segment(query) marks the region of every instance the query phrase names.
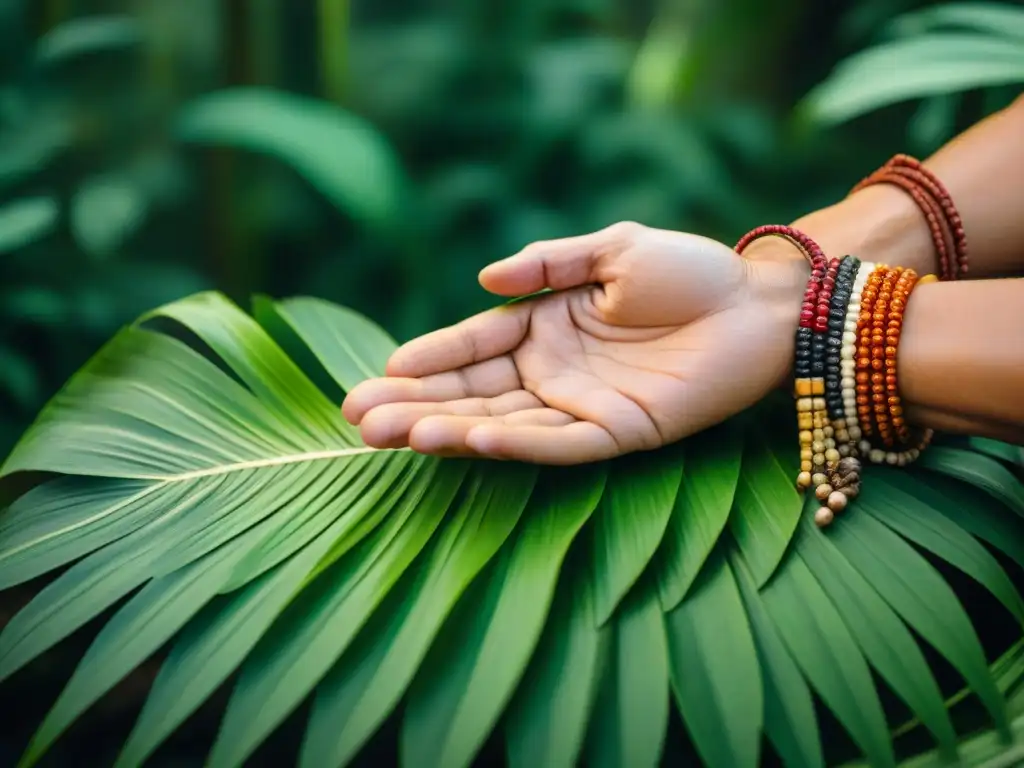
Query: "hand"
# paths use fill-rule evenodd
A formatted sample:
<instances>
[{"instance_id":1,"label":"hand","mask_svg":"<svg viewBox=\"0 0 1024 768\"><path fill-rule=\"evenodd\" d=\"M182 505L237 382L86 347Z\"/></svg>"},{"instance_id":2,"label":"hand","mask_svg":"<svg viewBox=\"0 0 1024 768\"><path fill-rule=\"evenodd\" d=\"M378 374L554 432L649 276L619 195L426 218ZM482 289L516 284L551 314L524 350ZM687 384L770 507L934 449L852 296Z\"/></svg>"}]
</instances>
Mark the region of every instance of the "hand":
<instances>
[{"instance_id":1,"label":"hand","mask_svg":"<svg viewBox=\"0 0 1024 768\"><path fill-rule=\"evenodd\" d=\"M702 430L754 404L786 380L791 367L795 329L808 268L800 255L781 239L767 238L750 246L754 258L741 257L725 245L702 237L623 223L589 235L532 244L518 254L483 269L479 281L489 291L505 297L523 296L548 288L557 291L487 311L451 327L415 339L396 351L387 365L387 378L366 381L353 389L343 404L343 415L360 429L365 443L378 448L410 446L418 452L451 456L476 456L553 464L575 464L658 447Z\"/></svg>"}]
</instances>

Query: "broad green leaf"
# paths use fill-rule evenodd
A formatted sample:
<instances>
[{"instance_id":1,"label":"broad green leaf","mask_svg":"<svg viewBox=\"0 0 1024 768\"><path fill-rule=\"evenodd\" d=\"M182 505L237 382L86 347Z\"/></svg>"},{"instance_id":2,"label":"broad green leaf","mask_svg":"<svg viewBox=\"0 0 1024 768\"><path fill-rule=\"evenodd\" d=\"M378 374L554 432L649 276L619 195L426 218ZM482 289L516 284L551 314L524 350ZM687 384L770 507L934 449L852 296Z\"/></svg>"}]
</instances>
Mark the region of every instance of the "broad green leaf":
<instances>
[{"instance_id":1,"label":"broad green leaf","mask_svg":"<svg viewBox=\"0 0 1024 768\"><path fill-rule=\"evenodd\" d=\"M154 653L215 595L247 548L262 532L257 529L216 551L164 577L151 581L130 599L104 627L88 650L59 698L34 736L20 762L22 766L33 765L60 734L91 705L136 667Z\"/></svg>"},{"instance_id":2,"label":"broad green leaf","mask_svg":"<svg viewBox=\"0 0 1024 768\"><path fill-rule=\"evenodd\" d=\"M650 562L663 539L681 483L683 471L683 455L679 446L671 446L660 451L626 456L615 462L598 509L593 518L593 568L595 608L598 622L602 624L609 620L616 607Z\"/></svg>"},{"instance_id":3,"label":"broad green leaf","mask_svg":"<svg viewBox=\"0 0 1024 768\"><path fill-rule=\"evenodd\" d=\"M883 470L879 475L885 483L901 490L938 511L958 526L1002 551L1024 568L1024 520L974 486L952 479L935 475L929 478L926 485L916 477L904 472Z\"/></svg>"},{"instance_id":4,"label":"broad green leaf","mask_svg":"<svg viewBox=\"0 0 1024 768\"><path fill-rule=\"evenodd\" d=\"M978 437L970 437L967 441L971 449L1002 461L1019 466L1024 466L1024 448L988 438Z\"/></svg>"},{"instance_id":5,"label":"broad green leaf","mask_svg":"<svg viewBox=\"0 0 1024 768\"><path fill-rule=\"evenodd\" d=\"M845 514L830 527L829 537L846 558L907 623L949 661L975 690L999 726L1005 728L1007 721L1004 701L994 683L976 634L958 599L944 579L908 544L875 518L872 512L871 486L867 483L856 503L856 514Z\"/></svg>"},{"instance_id":6,"label":"broad green leaf","mask_svg":"<svg viewBox=\"0 0 1024 768\"><path fill-rule=\"evenodd\" d=\"M869 668L848 627L814 576L799 557L788 557L760 594L775 626L810 684L863 751L874 767L896 765L885 719Z\"/></svg>"},{"instance_id":7,"label":"broad green leaf","mask_svg":"<svg viewBox=\"0 0 1024 768\"><path fill-rule=\"evenodd\" d=\"M972 3L944 3L899 16L889 25L889 32L894 35L911 35L943 27L957 27L995 34L1024 42L1024 11L1019 7L1004 3L970 2Z\"/></svg>"},{"instance_id":8,"label":"broad green leaf","mask_svg":"<svg viewBox=\"0 0 1024 768\"><path fill-rule=\"evenodd\" d=\"M861 648L868 661L889 685L927 725L948 755L954 760L956 755L956 735L945 708L942 694L925 658L913 637L898 616L832 543L827 535L818 530L809 518L805 518L795 544L796 551L827 594Z\"/></svg>"},{"instance_id":9,"label":"broad green leaf","mask_svg":"<svg viewBox=\"0 0 1024 768\"><path fill-rule=\"evenodd\" d=\"M336 537L329 530L303 550L238 591L207 606L179 635L167 660L163 663L133 730L119 756L116 768L141 765L156 748L223 683L244 659L298 590L308 574Z\"/></svg>"},{"instance_id":10,"label":"broad green leaf","mask_svg":"<svg viewBox=\"0 0 1024 768\"><path fill-rule=\"evenodd\" d=\"M343 390L349 391L366 379L383 376L387 360L397 347L397 343L379 326L356 312L318 299L308 298L295 298L276 303L277 309Z\"/></svg>"},{"instance_id":11,"label":"broad green leaf","mask_svg":"<svg viewBox=\"0 0 1024 768\"><path fill-rule=\"evenodd\" d=\"M409 489L378 531L315 580L247 658L229 704L217 742L210 755L211 766L238 765L307 695L339 657L434 534L462 484L467 465L463 463L442 464L433 478L428 475ZM460 526L479 522L480 495L489 484L476 478L442 539L449 544L460 533Z\"/></svg>"},{"instance_id":12,"label":"broad green leaf","mask_svg":"<svg viewBox=\"0 0 1024 768\"><path fill-rule=\"evenodd\" d=\"M10 253L26 246L50 233L56 225L59 213L56 200L50 197L30 197L11 202L0 209L0 254Z\"/></svg>"},{"instance_id":13,"label":"broad green leaf","mask_svg":"<svg viewBox=\"0 0 1024 768\"><path fill-rule=\"evenodd\" d=\"M317 529L302 537L294 536L279 543L275 551L288 551L287 555L258 570L262 575L206 610L186 627L160 671L137 723L119 758L118 768L139 764L237 668L329 552L342 540L352 538L351 515L359 513L357 508L336 519L325 529ZM429 537L463 477L464 466L450 464L437 470L430 460L413 465L419 476L417 486L409 490L408 483L396 486L400 499L396 502L412 509L423 492L428 493L419 503L435 513L420 513L422 528L410 526L414 539L406 542L416 551L416 536L422 541ZM395 506L396 500L372 494L366 502L389 513ZM384 527L377 540L383 542L404 520L400 511ZM387 559L387 565L398 568L401 564ZM275 541L273 535L264 544ZM241 562L235 569L246 567Z\"/></svg>"},{"instance_id":14,"label":"broad green leaf","mask_svg":"<svg viewBox=\"0 0 1024 768\"><path fill-rule=\"evenodd\" d=\"M474 474L474 491L448 522L402 592L365 629L319 685L300 758L300 765L317 767L347 763L387 717L404 694L446 617L467 586L493 557L515 527L532 492L537 470L525 465L507 464ZM224 756L235 740L223 735L219 742ZM235 760L211 760L215 765L234 764ZM236 755L245 756L236 749L230 751ZM335 646L339 645L337 635L332 640Z\"/></svg>"},{"instance_id":15,"label":"broad green leaf","mask_svg":"<svg viewBox=\"0 0 1024 768\"><path fill-rule=\"evenodd\" d=\"M220 357L259 398L266 408L275 413L295 430L302 430L305 440L325 448L341 440L354 445L361 443L353 430L342 418L339 411L286 355L256 321L218 293L206 292L178 301L153 311L144 318L166 317L180 322L214 350Z\"/></svg>"},{"instance_id":16,"label":"broad green leaf","mask_svg":"<svg viewBox=\"0 0 1024 768\"><path fill-rule=\"evenodd\" d=\"M317 570L323 569L360 541L390 512L396 501L413 482L425 482L432 472L431 468L412 458L391 453L378 453L356 457L330 474L328 485L305 503L293 504L274 513L280 522L278 529L260 543L238 564L232 577L224 586L223 593L238 588L286 559L317 537L337 520L341 524L333 546L323 555Z\"/></svg>"},{"instance_id":17,"label":"broad green leaf","mask_svg":"<svg viewBox=\"0 0 1024 768\"><path fill-rule=\"evenodd\" d=\"M295 415L282 405L279 416L265 407L263 402L182 343L160 334L130 327L118 335L92 359L46 407L1 468L0 477L19 471L41 471L68 474L158 480L165 485L182 485L242 468L275 467L283 464L359 455L367 451L336 438L332 449L294 425Z\"/></svg>"},{"instance_id":18,"label":"broad green leaf","mask_svg":"<svg viewBox=\"0 0 1024 768\"><path fill-rule=\"evenodd\" d=\"M709 560L688 597L665 616L673 691L685 724L704 763L711 768L755 768L759 763L764 700L760 669L750 628L733 572L719 550Z\"/></svg>"},{"instance_id":19,"label":"broad green leaf","mask_svg":"<svg viewBox=\"0 0 1024 768\"><path fill-rule=\"evenodd\" d=\"M775 628L758 592L752 576L734 545L729 547L729 559L742 599L756 647L763 685L764 709L764 730L786 768L825 768L813 699L800 671Z\"/></svg>"},{"instance_id":20,"label":"broad green leaf","mask_svg":"<svg viewBox=\"0 0 1024 768\"><path fill-rule=\"evenodd\" d=\"M505 726L509 768L573 768L583 745L590 716L608 654L610 627L599 628L594 611L593 583L584 566L586 559L569 557L540 644L509 708Z\"/></svg>"},{"instance_id":21,"label":"broad green leaf","mask_svg":"<svg viewBox=\"0 0 1024 768\"><path fill-rule=\"evenodd\" d=\"M664 610L671 610L685 597L726 525L733 502L739 477L743 448L743 434L734 425L724 424L686 440L683 478L664 539L658 553L657 565L659 577L660 598Z\"/></svg>"},{"instance_id":22,"label":"broad green leaf","mask_svg":"<svg viewBox=\"0 0 1024 768\"><path fill-rule=\"evenodd\" d=\"M6 588L29 580L75 560L140 528L159 514L164 496L154 494L157 484L145 481L65 476L43 483L15 500L0 518L0 588Z\"/></svg>"},{"instance_id":23,"label":"broad green leaf","mask_svg":"<svg viewBox=\"0 0 1024 768\"><path fill-rule=\"evenodd\" d=\"M586 765L596 768L654 768L659 765L669 720L669 663L664 621L655 584L644 579L622 603L606 629L608 640L608 657L589 725L586 749Z\"/></svg>"},{"instance_id":24,"label":"broad green leaf","mask_svg":"<svg viewBox=\"0 0 1024 768\"><path fill-rule=\"evenodd\" d=\"M150 580L156 560L173 545L177 537L172 522L176 514L186 512L193 520L216 509L226 502L237 488L222 478L215 478L163 498L163 510L152 522L81 560L36 594L32 601L9 621L0 635L0 680L4 679L139 586Z\"/></svg>"},{"instance_id":25,"label":"broad green leaf","mask_svg":"<svg viewBox=\"0 0 1024 768\"><path fill-rule=\"evenodd\" d=\"M883 476L876 481L879 493L871 493L865 509L879 520L903 536L969 575L993 594L1024 627L1024 604L1019 593L1003 569L991 554L969 534L935 508L921 502L914 496L885 481Z\"/></svg>"},{"instance_id":26,"label":"broad green leaf","mask_svg":"<svg viewBox=\"0 0 1024 768\"><path fill-rule=\"evenodd\" d=\"M1003 503L1019 515L1024 517L1024 487L1007 468L995 460L974 452L943 447L935 446L923 453L916 464L922 468L945 474L973 485L985 491Z\"/></svg>"},{"instance_id":27,"label":"broad green leaf","mask_svg":"<svg viewBox=\"0 0 1024 768\"><path fill-rule=\"evenodd\" d=\"M764 585L780 563L798 524L802 508L802 501L794 486L795 477L788 472L763 433L749 429L732 513L729 519L730 528L758 585Z\"/></svg>"},{"instance_id":28,"label":"broad green leaf","mask_svg":"<svg viewBox=\"0 0 1024 768\"><path fill-rule=\"evenodd\" d=\"M1024 50L1018 41L995 35L969 32L943 33L936 32L885 43L856 54L841 62L827 79L808 95L802 108L818 120L827 123L838 123L879 108L905 100L1024 81Z\"/></svg>"},{"instance_id":29,"label":"broad green leaf","mask_svg":"<svg viewBox=\"0 0 1024 768\"><path fill-rule=\"evenodd\" d=\"M404 180L398 159L382 134L361 118L332 104L283 92L253 88L234 88L205 95L185 106L178 117L177 134L185 142L233 147L269 155L291 166L332 203L356 218L376 226L400 225Z\"/></svg>"},{"instance_id":30,"label":"broad green leaf","mask_svg":"<svg viewBox=\"0 0 1024 768\"><path fill-rule=\"evenodd\" d=\"M401 737L402 762L407 765L449 767L468 765L495 725L514 692L541 635L555 589L561 564L576 534L597 506L605 483L607 467L600 465L562 471L524 511L524 520L495 563L463 597L426 658L411 688L405 709Z\"/></svg>"},{"instance_id":31,"label":"broad green leaf","mask_svg":"<svg viewBox=\"0 0 1024 768\"><path fill-rule=\"evenodd\" d=\"M138 20L130 16L110 16L88 16L63 23L53 29L40 39L36 47L35 58L38 64L49 66L67 61L84 55L133 47L143 41L142 29Z\"/></svg>"}]
</instances>

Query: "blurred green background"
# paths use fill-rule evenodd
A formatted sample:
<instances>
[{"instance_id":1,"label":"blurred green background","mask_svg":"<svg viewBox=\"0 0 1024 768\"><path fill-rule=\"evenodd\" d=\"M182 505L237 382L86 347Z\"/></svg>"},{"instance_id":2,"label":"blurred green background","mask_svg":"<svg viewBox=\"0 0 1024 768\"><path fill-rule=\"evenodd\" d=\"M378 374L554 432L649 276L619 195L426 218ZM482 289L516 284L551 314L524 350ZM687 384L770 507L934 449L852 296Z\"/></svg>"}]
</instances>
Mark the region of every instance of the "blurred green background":
<instances>
[{"instance_id":1,"label":"blurred green background","mask_svg":"<svg viewBox=\"0 0 1024 768\"><path fill-rule=\"evenodd\" d=\"M400 0L0 0L0 455L4 454L44 402L117 328L151 307L201 289L216 288L243 302L253 293L318 295L366 312L402 340L494 304L475 282L478 269L534 240L585 232L625 219L732 240L754 224L785 221L841 197L852 184L897 150L926 155L963 126L1010 101L1018 89L1006 87L891 106L839 127L818 126L795 107L841 60L875 42L895 14L931 4L904 0Z\"/></svg>"}]
</instances>

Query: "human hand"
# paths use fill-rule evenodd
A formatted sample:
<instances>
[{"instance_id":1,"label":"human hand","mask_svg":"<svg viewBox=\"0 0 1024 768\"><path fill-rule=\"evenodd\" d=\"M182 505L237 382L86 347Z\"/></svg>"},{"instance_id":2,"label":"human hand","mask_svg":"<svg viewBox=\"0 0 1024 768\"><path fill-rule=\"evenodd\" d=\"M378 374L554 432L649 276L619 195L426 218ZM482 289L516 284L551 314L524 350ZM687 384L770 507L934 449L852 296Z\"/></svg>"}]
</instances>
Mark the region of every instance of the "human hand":
<instances>
[{"instance_id":1,"label":"human hand","mask_svg":"<svg viewBox=\"0 0 1024 768\"><path fill-rule=\"evenodd\" d=\"M418 452L448 456L474 456L554 464L575 464L658 447L707 428L752 405L787 379L793 357L793 340L808 267L798 253L775 237L757 241L743 258L723 244L699 236L622 223L588 235L538 243L481 271L480 282L490 292L510 298L550 288L557 292L498 307L412 341L398 349L387 363L387 377L366 381L352 390L343 404L343 415L359 429L366 444L380 448L410 447Z\"/></svg>"}]
</instances>

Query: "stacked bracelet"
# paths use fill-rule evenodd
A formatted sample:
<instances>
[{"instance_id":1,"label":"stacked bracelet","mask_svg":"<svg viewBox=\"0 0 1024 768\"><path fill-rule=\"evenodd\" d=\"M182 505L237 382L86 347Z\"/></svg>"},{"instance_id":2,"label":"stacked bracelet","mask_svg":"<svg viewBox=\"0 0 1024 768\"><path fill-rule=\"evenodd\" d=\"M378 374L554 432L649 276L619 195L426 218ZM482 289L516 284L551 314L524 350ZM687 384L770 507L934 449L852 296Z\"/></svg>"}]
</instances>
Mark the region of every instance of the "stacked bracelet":
<instances>
[{"instance_id":1,"label":"stacked bracelet","mask_svg":"<svg viewBox=\"0 0 1024 768\"><path fill-rule=\"evenodd\" d=\"M829 260L809 236L785 226L771 225L752 230L736 246L738 253L757 238L771 235L784 237L800 249L812 267L801 305L796 340L794 394L799 434L800 470L795 482L801 491L813 487L817 498L824 505L815 512L815 522L820 526L828 525L860 491L861 455L871 461L903 466L916 459L932 438L930 430L916 434L905 421L898 388L897 357L903 314L915 285L937 279L931 275L919 280L913 270L863 263L853 256Z\"/></svg>"},{"instance_id":2,"label":"stacked bracelet","mask_svg":"<svg viewBox=\"0 0 1024 768\"><path fill-rule=\"evenodd\" d=\"M854 187L851 194L866 187L878 184L886 184L898 187L906 192L913 200L926 220L939 261L941 280L954 280L967 274L969 268L967 243L963 223L950 194L942 182L919 161L907 155L899 154Z\"/></svg>"}]
</instances>

